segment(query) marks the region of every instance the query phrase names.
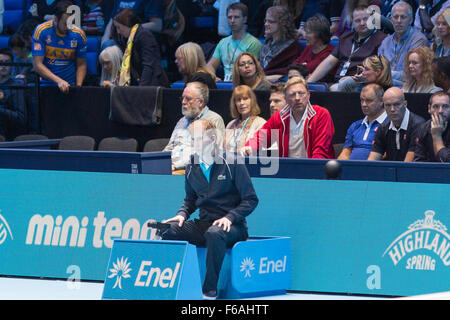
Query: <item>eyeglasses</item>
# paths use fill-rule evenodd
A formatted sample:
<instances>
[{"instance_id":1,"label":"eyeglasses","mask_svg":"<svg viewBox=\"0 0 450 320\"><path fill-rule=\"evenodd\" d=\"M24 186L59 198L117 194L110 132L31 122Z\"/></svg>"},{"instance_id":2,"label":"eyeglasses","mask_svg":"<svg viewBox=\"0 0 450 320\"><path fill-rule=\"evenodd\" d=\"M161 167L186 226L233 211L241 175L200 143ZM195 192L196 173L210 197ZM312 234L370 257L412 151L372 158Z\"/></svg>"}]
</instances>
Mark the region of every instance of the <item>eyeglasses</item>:
<instances>
[{"instance_id":1,"label":"eyeglasses","mask_svg":"<svg viewBox=\"0 0 450 320\"><path fill-rule=\"evenodd\" d=\"M188 103L190 103L192 100L197 99L201 99L197 97L192 97L180 96L179 99L182 104L184 100L185 101Z\"/></svg>"},{"instance_id":2,"label":"eyeglasses","mask_svg":"<svg viewBox=\"0 0 450 320\"><path fill-rule=\"evenodd\" d=\"M238 63L238 66L241 67L245 67L247 65L251 66L254 65L254 62L251 60L247 61Z\"/></svg>"},{"instance_id":3,"label":"eyeglasses","mask_svg":"<svg viewBox=\"0 0 450 320\"><path fill-rule=\"evenodd\" d=\"M268 19L264 19L264 23L266 23L273 24L277 22L278 21Z\"/></svg>"}]
</instances>

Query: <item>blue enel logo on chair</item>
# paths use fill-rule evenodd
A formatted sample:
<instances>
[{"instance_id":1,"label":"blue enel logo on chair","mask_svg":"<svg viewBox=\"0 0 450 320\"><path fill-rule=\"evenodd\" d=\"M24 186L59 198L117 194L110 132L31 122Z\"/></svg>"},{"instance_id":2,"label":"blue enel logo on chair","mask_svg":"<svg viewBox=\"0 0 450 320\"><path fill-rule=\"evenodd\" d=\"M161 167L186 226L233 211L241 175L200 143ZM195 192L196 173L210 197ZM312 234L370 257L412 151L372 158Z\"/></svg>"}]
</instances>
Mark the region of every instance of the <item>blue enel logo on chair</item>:
<instances>
[{"instance_id":1,"label":"blue enel logo on chair","mask_svg":"<svg viewBox=\"0 0 450 320\"><path fill-rule=\"evenodd\" d=\"M201 299L201 290L197 259L192 258L196 248L186 242L176 241L170 241L170 245L164 241L115 240L111 253L104 284L103 299Z\"/></svg>"},{"instance_id":2,"label":"blue enel logo on chair","mask_svg":"<svg viewBox=\"0 0 450 320\"><path fill-rule=\"evenodd\" d=\"M103 295L103 299L202 299L201 287L204 279L206 248L198 248L185 241L152 241L116 239L113 245L105 279ZM242 298L261 295L284 294L291 286L291 253L290 238L276 237L253 237L245 241L236 243L232 249L228 250L220 273L218 286L219 298Z\"/></svg>"}]
</instances>

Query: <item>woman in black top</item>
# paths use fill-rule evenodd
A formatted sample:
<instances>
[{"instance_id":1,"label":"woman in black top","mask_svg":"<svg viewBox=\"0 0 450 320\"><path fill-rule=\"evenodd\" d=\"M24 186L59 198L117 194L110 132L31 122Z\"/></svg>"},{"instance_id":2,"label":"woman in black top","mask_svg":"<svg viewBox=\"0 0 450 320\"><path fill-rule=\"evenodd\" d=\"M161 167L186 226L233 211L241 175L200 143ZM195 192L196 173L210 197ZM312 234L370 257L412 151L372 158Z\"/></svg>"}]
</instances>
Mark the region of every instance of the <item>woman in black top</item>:
<instances>
[{"instance_id":1,"label":"woman in black top","mask_svg":"<svg viewBox=\"0 0 450 320\"><path fill-rule=\"evenodd\" d=\"M160 48L153 35L152 32L141 26L137 17L131 9L126 8L121 11L115 16L113 21L117 35L123 38L124 41L117 41L120 43L125 43L124 48L124 56L122 62L122 67L120 76L119 85L157 86L161 86L168 87L169 85L167 77L162 67L161 63Z\"/></svg>"}]
</instances>

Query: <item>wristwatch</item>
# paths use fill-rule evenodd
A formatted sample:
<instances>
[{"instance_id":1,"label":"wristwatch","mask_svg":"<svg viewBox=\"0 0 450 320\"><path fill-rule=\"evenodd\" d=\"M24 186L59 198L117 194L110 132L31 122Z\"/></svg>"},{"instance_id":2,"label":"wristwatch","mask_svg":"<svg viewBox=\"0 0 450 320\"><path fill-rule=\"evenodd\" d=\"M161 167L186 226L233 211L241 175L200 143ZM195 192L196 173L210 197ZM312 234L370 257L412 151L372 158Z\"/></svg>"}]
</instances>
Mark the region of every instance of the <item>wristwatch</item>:
<instances>
[{"instance_id":1,"label":"wristwatch","mask_svg":"<svg viewBox=\"0 0 450 320\"><path fill-rule=\"evenodd\" d=\"M423 4L421 4L420 6L419 4L419 9L425 10L426 8L427 7Z\"/></svg>"}]
</instances>

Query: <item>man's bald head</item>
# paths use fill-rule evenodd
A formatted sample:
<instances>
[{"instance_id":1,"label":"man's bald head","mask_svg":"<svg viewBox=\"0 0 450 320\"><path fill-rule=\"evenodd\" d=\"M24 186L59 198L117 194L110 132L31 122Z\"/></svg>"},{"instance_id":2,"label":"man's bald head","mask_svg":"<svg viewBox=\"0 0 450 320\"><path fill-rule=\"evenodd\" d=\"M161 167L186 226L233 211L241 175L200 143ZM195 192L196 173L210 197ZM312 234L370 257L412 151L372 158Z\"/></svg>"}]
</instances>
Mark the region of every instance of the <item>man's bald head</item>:
<instances>
[{"instance_id":1,"label":"man's bald head","mask_svg":"<svg viewBox=\"0 0 450 320\"><path fill-rule=\"evenodd\" d=\"M385 110L389 118L397 128L400 127L401 124L406 111L407 102L403 92L400 88L394 87L387 89L383 96L383 101Z\"/></svg>"}]
</instances>

